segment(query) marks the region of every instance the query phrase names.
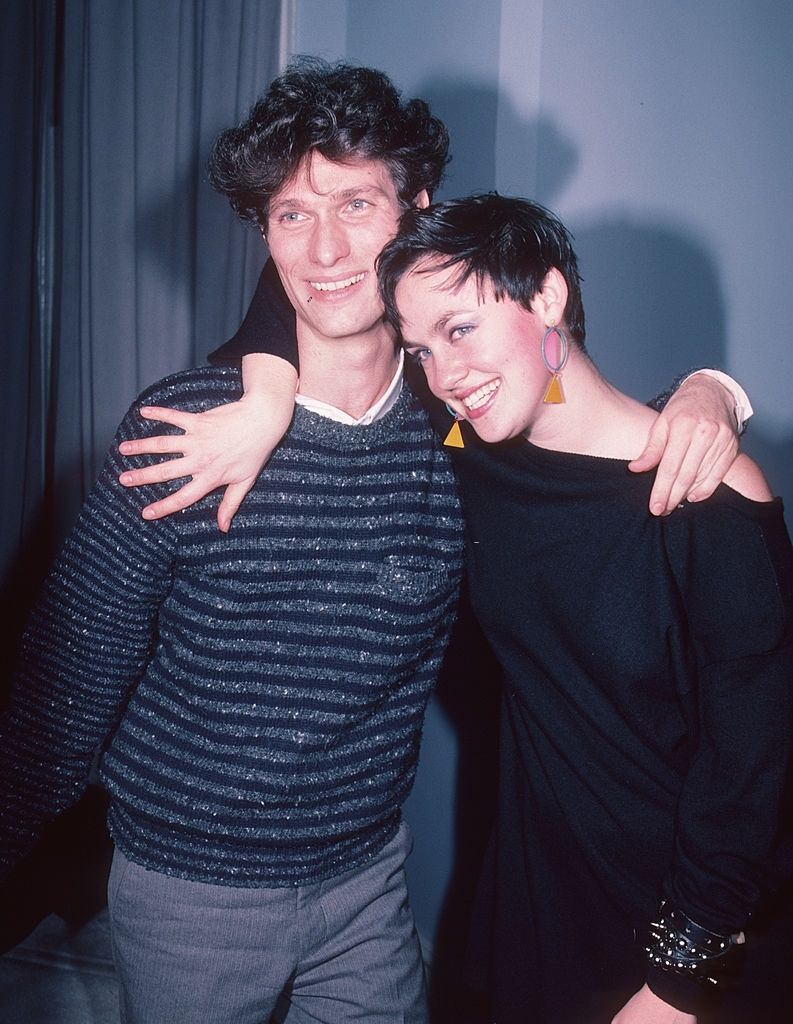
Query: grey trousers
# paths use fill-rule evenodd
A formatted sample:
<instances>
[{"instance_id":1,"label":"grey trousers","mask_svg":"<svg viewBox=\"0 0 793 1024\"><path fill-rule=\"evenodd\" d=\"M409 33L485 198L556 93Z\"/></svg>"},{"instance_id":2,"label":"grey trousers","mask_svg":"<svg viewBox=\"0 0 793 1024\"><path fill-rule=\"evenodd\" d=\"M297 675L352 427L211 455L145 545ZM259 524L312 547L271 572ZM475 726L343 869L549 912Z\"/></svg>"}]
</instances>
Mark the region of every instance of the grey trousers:
<instances>
[{"instance_id":1,"label":"grey trousers","mask_svg":"<svg viewBox=\"0 0 793 1024\"><path fill-rule=\"evenodd\" d=\"M404 823L392 841L367 865L320 883L295 887L257 889L212 885L175 878L139 866L115 851L108 889L113 952L120 982L121 1018L124 1024L268 1024L278 1007L277 1020L295 1024L345 1024L352 1021L379 1024L425 1024L427 1017L423 964L407 892L403 864L413 844L409 830Z\"/></svg>"}]
</instances>

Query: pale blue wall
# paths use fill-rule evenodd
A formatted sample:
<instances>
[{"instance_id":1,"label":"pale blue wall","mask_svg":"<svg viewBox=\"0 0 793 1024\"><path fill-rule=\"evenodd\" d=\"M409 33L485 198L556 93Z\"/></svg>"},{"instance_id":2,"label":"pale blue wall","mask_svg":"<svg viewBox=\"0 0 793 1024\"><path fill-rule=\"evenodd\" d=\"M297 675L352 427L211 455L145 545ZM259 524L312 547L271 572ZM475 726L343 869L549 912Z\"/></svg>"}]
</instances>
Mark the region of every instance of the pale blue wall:
<instances>
[{"instance_id":1,"label":"pale blue wall","mask_svg":"<svg viewBox=\"0 0 793 1024\"><path fill-rule=\"evenodd\" d=\"M406 93L427 97L452 130L454 158L444 195L491 188L531 195L557 210L575 234L582 265L592 355L617 385L647 397L688 366L714 363L737 375L750 392L757 412L745 445L766 467L772 483L793 511L793 360L788 309L793 265L793 131L793 5L775 0L512 0L298 0L297 51L344 57L385 69ZM410 871L416 917L426 939L432 936L452 867L457 741L452 723L436 704L429 714L418 782L407 811L418 836Z\"/></svg>"},{"instance_id":2,"label":"pale blue wall","mask_svg":"<svg viewBox=\"0 0 793 1024\"><path fill-rule=\"evenodd\" d=\"M574 228L583 265L592 354L616 383L641 396L661 386L678 367L704 363L720 364L740 379L752 396L757 414L745 443L788 504L788 522L793 524L793 400L793 355L789 309L793 263L793 76L793 5L777 0L715 0L648 2L632 0L547 0L543 15L540 108L549 139L540 145L535 192Z\"/></svg>"}]
</instances>

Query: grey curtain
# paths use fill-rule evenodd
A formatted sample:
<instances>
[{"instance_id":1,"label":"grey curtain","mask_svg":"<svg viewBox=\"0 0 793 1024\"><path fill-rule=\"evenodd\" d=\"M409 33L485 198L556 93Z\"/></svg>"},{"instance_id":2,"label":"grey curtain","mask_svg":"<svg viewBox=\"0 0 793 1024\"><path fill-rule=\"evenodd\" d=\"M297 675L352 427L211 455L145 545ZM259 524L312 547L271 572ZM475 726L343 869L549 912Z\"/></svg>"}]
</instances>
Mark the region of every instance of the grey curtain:
<instances>
[{"instance_id":1,"label":"grey curtain","mask_svg":"<svg viewBox=\"0 0 793 1024\"><path fill-rule=\"evenodd\" d=\"M0 247L0 295L2 304L0 378L0 564L3 586L3 618L12 636L19 617L15 611L26 602L19 595L31 573L22 571L20 554L27 534L39 533L45 489L48 368L45 347L47 303L39 304L39 298L51 293L43 282L50 231L45 219L49 211L44 200L44 173L54 120L55 41L57 36L55 4L42 0L0 5L0 188L2 192L2 243Z\"/></svg>"},{"instance_id":2,"label":"grey curtain","mask_svg":"<svg viewBox=\"0 0 793 1024\"><path fill-rule=\"evenodd\" d=\"M36 582L73 521L123 413L139 390L159 377L200 361L238 325L264 258L260 236L236 221L225 201L210 191L203 168L212 139L222 128L240 119L278 71L282 3L270 0L4 0L0 28L3 64L0 97L4 141L1 171L10 214L4 225L2 283L4 356L0 397L3 445L0 558L6 614L25 606L25 582Z\"/></svg>"}]
</instances>

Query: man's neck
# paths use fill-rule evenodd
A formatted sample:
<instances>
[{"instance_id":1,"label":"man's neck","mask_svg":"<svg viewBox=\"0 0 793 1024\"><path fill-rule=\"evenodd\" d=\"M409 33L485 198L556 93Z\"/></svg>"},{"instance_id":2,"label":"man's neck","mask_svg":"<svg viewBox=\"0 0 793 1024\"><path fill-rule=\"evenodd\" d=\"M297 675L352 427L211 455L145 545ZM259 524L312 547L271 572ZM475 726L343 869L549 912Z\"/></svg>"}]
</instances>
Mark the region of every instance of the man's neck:
<instances>
[{"instance_id":1,"label":"man's neck","mask_svg":"<svg viewBox=\"0 0 793 1024\"><path fill-rule=\"evenodd\" d=\"M299 394L327 403L355 418L362 416L385 392L392 381L398 365L398 352L394 332L382 322L364 334L335 339L318 338L302 330L298 322L298 345L300 368Z\"/></svg>"}]
</instances>

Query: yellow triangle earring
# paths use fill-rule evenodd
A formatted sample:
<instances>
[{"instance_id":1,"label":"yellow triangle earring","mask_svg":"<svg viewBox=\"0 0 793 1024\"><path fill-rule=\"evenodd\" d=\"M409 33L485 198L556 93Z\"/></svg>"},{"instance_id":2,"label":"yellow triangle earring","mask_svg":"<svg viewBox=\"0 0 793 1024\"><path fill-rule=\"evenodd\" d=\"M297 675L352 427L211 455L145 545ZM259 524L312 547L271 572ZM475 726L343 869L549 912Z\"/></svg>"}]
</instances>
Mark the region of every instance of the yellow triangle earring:
<instances>
[{"instance_id":1,"label":"yellow triangle earring","mask_svg":"<svg viewBox=\"0 0 793 1024\"><path fill-rule=\"evenodd\" d=\"M568 340L566 334L553 322L548 325L541 341L541 357L545 367L552 376L544 395L543 402L547 404L565 404L564 392L562 387L561 374L566 364L569 352ZM550 357L548 347L552 342L556 343L555 359Z\"/></svg>"},{"instance_id":2,"label":"yellow triangle earring","mask_svg":"<svg viewBox=\"0 0 793 1024\"><path fill-rule=\"evenodd\" d=\"M459 448L464 448L465 446L460 426L461 417L446 403L446 410L454 417L454 421L448 433L443 442L444 446Z\"/></svg>"}]
</instances>

